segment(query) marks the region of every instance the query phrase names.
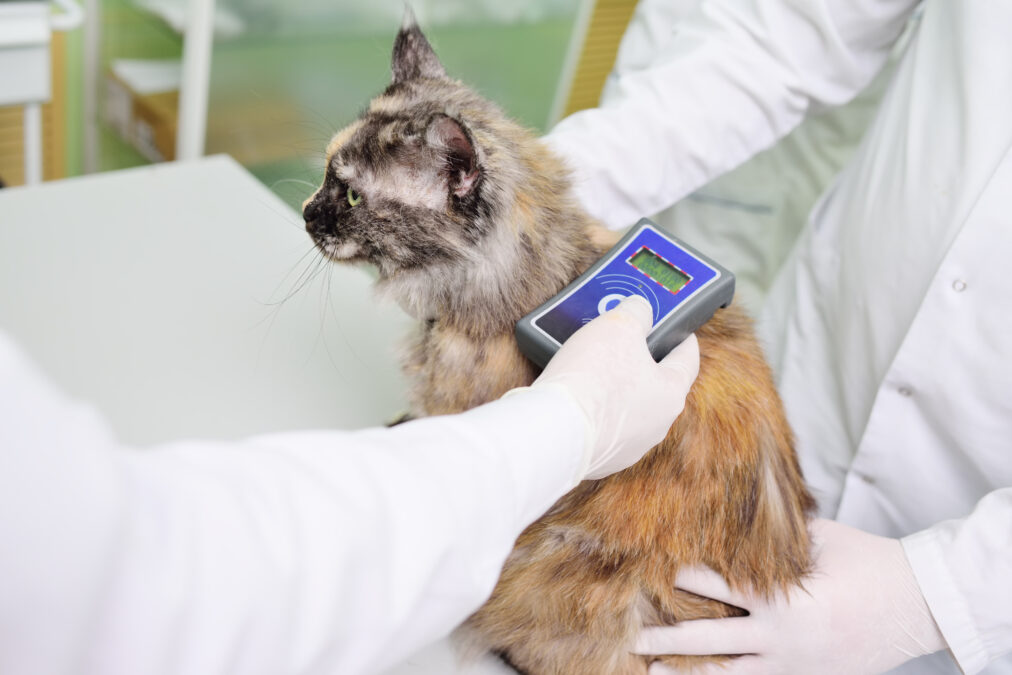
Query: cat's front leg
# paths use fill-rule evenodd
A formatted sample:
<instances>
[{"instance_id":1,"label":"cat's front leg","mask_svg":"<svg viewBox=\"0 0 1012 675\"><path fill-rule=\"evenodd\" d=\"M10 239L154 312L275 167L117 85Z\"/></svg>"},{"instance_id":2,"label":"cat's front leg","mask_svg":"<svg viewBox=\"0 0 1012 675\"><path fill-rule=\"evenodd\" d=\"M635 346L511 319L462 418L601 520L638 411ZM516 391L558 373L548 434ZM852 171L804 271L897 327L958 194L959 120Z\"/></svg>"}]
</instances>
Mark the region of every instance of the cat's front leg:
<instances>
[{"instance_id":1,"label":"cat's front leg","mask_svg":"<svg viewBox=\"0 0 1012 675\"><path fill-rule=\"evenodd\" d=\"M386 426L388 428L394 427L416 419L415 415L409 412L405 412L387 423Z\"/></svg>"}]
</instances>

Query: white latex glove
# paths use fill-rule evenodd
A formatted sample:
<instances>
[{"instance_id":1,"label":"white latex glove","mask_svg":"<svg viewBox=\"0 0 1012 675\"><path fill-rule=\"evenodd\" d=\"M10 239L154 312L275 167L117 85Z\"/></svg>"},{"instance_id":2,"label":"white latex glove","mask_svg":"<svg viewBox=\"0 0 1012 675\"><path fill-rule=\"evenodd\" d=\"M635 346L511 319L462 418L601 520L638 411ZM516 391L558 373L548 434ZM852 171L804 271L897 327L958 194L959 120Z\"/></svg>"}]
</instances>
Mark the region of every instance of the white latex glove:
<instances>
[{"instance_id":1,"label":"white latex glove","mask_svg":"<svg viewBox=\"0 0 1012 675\"><path fill-rule=\"evenodd\" d=\"M584 476L592 479L601 478L630 466L664 438L671 425L683 409L686 396L698 373L699 355L697 338L693 334L658 363L654 363L644 340L651 328L653 312L647 300L631 295L610 311L588 323L572 335L550 361L531 388L553 387L561 389L574 399L587 416L590 429L584 465Z\"/></svg>"},{"instance_id":2,"label":"white latex glove","mask_svg":"<svg viewBox=\"0 0 1012 675\"><path fill-rule=\"evenodd\" d=\"M884 672L912 658L947 647L917 584L900 542L866 533L829 520L815 520L811 528L816 559L813 574L804 581L804 589L795 589L766 601L730 589L723 578L708 568L689 568L679 573L675 583L679 588L743 608L751 614L744 617L687 621L672 627L643 629L633 652L654 655L682 655L746 654L723 665L709 665L693 670L693 674L805 674L810 673L852 675ZM649 668L650 675L658 675L678 672L657 662Z\"/></svg>"}]
</instances>

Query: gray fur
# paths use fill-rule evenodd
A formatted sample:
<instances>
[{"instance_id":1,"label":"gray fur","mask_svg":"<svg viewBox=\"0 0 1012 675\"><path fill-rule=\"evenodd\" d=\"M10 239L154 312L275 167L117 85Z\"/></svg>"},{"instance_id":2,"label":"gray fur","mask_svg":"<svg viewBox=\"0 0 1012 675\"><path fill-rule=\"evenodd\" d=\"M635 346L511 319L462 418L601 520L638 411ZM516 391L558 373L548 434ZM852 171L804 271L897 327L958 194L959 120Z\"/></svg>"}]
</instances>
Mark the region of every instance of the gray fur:
<instances>
[{"instance_id":1,"label":"gray fur","mask_svg":"<svg viewBox=\"0 0 1012 675\"><path fill-rule=\"evenodd\" d=\"M418 78L437 78L445 76L445 70L432 48L430 44L417 25L413 11L406 5L403 25L394 44L392 71L394 84Z\"/></svg>"},{"instance_id":2,"label":"gray fur","mask_svg":"<svg viewBox=\"0 0 1012 675\"><path fill-rule=\"evenodd\" d=\"M332 144L325 182L304 208L308 230L321 250L336 260L372 262L380 272L379 289L419 319L437 319L475 336L512 332L513 325L526 312L555 293L598 255L585 234L590 220L570 198L568 173L531 133L508 119L499 108L447 76L416 25L409 23L397 35L393 56L395 81L346 132L341 132ZM346 195L349 187L363 199L357 206L350 206Z\"/></svg>"}]
</instances>

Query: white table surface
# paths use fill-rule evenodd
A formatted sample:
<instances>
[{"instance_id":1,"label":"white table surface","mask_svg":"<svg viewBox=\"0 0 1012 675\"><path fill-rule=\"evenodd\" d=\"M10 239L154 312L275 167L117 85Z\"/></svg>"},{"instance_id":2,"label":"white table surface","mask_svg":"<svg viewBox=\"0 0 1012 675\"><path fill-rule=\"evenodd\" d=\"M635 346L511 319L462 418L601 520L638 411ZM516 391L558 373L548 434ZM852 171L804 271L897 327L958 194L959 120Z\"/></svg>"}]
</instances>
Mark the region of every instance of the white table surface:
<instances>
[{"instance_id":1,"label":"white table surface","mask_svg":"<svg viewBox=\"0 0 1012 675\"><path fill-rule=\"evenodd\" d=\"M394 305L375 301L371 278L364 270L330 264L303 287L304 275L314 269L315 253L300 217L227 155L181 163L172 163L0 191L0 324L63 390L98 406L124 442L139 446L185 437L238 438L264 432L312 428L358 428L386 423L405 409L404 383L396 361L396 348L413 323ZM385 675L505 674L514 672L491 657L462 666L446 640L429 647Z\"/></svg>"},{"instance_id":2,"label":"white table surface","mask_svg":"<svg viewBox=\"0 0 1012 675\"><path fill-rule=\"evenodd\" d=\"M412 322L392 303L376 303L367 271L329 264L300 290L316 256L300 217L227 155L185 163L172 163L0 191L0 323L64 390L97 404L125 442L140 445L181 437L235 438L263 432L302 428L354 428L385 423L405 409L404 385L396 361L396 347Z\"/></svg>"}]
</instances>

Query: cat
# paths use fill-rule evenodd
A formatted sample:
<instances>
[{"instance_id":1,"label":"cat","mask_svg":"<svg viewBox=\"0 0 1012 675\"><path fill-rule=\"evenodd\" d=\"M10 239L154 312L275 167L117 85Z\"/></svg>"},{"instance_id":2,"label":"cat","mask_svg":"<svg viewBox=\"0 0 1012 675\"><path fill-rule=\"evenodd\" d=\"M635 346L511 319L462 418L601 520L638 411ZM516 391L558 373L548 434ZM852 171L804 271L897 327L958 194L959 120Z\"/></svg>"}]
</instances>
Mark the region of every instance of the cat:
<instances>
[{"instance_id":1,"label":"cat","mask_svg":"<svg viewBox=\"0 0 1012 675\"><path fill-rule=\"evenodd\" d=\"M323 184L304 204L305 227L319 249L334 262L371 263L378 269L377 287L421 323L403 362L412 384L413 415L457 413L497 398L511 388L528 385L539 372L519 351L513 333L516 321L562 289L618 240L589 216L572 197L567 169L534 134L509 119L500 109L448 75L409 11L393 46L392 83L370 103L366 111L329 142ZM815 505L802 479L785 415L747 317L733 305L719 312L697 332L702 364L684 410L664 440L638 464L607 479L582 482L521 534L490 599L458 631L462 640L492 651L528 675L644 674L652 658L628 654L639 628L690 619L742 615L742 610L674 588L675 574L682 565L706 564L724 576L731 586L766 596L800 583L811 567L807 521ZM664 657L662 661L680 669L713 660L705 657Z\"/></svg>"}]
</instances>

